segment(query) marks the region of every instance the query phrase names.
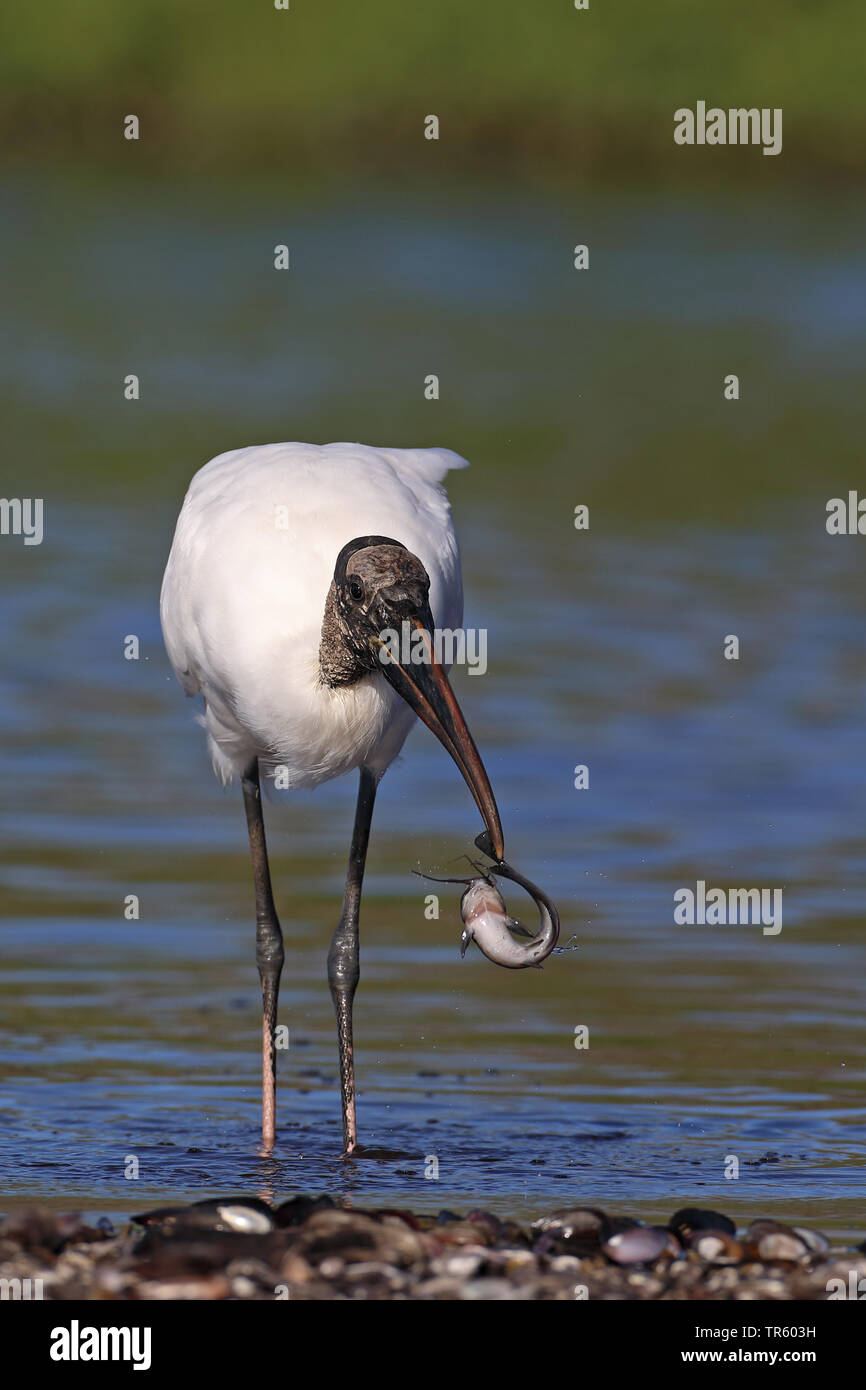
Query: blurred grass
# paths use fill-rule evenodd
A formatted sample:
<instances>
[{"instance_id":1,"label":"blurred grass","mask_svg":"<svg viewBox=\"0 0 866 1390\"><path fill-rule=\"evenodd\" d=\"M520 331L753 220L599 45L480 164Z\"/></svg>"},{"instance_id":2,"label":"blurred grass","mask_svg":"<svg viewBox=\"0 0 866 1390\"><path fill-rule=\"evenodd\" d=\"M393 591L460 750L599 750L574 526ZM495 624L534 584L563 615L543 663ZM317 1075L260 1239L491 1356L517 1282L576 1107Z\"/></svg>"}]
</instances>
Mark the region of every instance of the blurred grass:
<instances>
[{"instance_id":1,"label":"blurred grass","mask_svg":"<svg viewBox=\"0 0 866 1390\"><path fill-rule=\"evenodd\" d=\"M866 108L862 100L862 5L856 0L734 0L724 5L697 4L692 0L621 0L616 6L592 0L589 11L576 11L571 0L440 0L428 5L391 0L292 0L289 11L275 11L272 1L212 0L90 0L73 7L49 0L39 6L7 6L0 20L0 113L8 155L111 161L130 152L121 135L122 117L133 111L143 120L139 159L192 167L278 165L289 173L306 168L417 167L420 158L444 160L450 169L519 166L530 172L571 178L576 171L650 173L663 169L684 178L753 177L784 165L844 174L864 167ZM702 98L711 104L783 107L786 146L781 159L764 160L758 150L704 150L699 162L672 143L673 110ZM423 116L439 114L443 130L438 147L422 139Z\"/></svg>"}]
</instances>

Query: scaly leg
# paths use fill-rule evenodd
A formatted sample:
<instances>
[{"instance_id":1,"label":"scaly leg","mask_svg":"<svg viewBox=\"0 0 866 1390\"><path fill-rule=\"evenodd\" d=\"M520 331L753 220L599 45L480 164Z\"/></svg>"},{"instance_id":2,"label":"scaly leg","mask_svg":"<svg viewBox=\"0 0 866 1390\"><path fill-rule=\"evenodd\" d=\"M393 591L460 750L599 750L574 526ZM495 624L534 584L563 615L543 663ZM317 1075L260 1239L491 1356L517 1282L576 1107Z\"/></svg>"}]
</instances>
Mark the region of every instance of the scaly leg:
<instances>
[{"instance_id":1,"label":"scaly leg","mask_svg":"<svg viewBox=\"0 0 866 1390\"><path fill-rule=\"evenodd\" d=\"M261 983L263 1010L262 1041L262 1143L264 1151L271 1152L275 1142L276 1068L275 1034L280 976L284 959L283 939L273 900L262 809L258 759L254 759L243 775L242 782L253 869L256 909L256 959Z\"/></svg>"},{"instance_id":2,"label":"scaly leg","mask_svg":"<svg viewBox=\"0 0 866 1390\"><path fill-rule=\"evenodd\" d=\"M369 835L378 780L365 768L361 768L355 820L341 916L333 938L328 957L328 979L336 1014L339 1050L344 1148L347 1157L356 1149L357 1139L352 1020L353 1000L359 977L359 910Z\"/></svg>"}]
</instances>

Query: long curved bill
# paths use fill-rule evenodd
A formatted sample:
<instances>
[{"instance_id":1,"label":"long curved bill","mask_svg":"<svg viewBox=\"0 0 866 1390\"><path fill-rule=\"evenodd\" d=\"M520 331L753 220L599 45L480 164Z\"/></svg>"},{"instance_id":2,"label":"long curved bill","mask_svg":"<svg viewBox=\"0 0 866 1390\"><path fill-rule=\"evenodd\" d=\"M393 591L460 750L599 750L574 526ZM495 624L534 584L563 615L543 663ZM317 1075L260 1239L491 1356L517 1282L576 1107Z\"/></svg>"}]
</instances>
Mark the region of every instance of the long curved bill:
<instances>
[{"instance_id":1,"label":"long curved bill","mask_svg":"<svg viewBox=\"0 0 866 1390\"><path fill-rule=\"evenodd\" d=\"M425 638L427 660L402 664L389 654L382 662L382 674L441 742L460 770L480 811L497 860L504 856L503 834L498 810L485 768L443 668L434 660L429 630L417 619L411 626Z\"/></svg>"}]
</instances>

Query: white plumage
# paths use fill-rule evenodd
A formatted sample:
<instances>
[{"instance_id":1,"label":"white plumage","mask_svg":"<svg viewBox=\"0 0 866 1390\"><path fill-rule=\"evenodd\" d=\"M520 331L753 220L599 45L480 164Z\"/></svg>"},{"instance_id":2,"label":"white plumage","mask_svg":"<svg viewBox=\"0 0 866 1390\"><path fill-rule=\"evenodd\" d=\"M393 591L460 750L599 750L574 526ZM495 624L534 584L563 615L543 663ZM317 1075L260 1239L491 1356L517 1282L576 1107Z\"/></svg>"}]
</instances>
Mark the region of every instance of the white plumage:
<instances>
[{"instance_id":1,"label":"white plumage","mask_svg":"<svg viewBox=\"0 0 866 1390\"><path fill-rule=\"evenodd\" d=\"M193 477L180 514L162 586L160 610L166 649L187 695L201 691L205 703L204 722L214 769L224 782L239 774L258 756L265 771L286 767L288 786L311 787L363 765L379 775L397 755L416 717L379 672L338 690L322 686L319 673L319 646L326 599L341 546L357 536L380 534L402 543L423 562L430 579L430 607L437 626L455 628L462 622L462 586L459 556L448 500L440 483L449 469L467 467L465 459L446 449L385 449L347 443L323 445L283 443L234 450L212 459Z\"/></svg>"}]
</instances>

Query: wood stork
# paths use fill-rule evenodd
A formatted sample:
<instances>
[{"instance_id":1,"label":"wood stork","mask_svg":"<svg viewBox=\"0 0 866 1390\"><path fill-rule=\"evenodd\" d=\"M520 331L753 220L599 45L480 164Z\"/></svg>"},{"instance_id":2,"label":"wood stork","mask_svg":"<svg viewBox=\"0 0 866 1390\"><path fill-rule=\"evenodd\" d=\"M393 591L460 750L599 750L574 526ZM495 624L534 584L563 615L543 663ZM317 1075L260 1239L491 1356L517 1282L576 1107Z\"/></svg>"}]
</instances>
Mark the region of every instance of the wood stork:
<instances>
[{"instance_id":1,"label":"wood stork","mask_svg":"<svg viewBox=\"0 0 866 1390\"><path fill-rule=\"evenodd\" d=\"M502 859L503 839L498 811L485 769L442 667L433 658L434 620L452 630L462 623L462 583L457 542L442 480L449 469L468 466L463 458L446 449L389 449L350 444L283 443L230 451L211 460L195 474L182 506L162 585L160 611L166 650L186 694L202 693L208 745L215 772L223 782L241 778L252 859L256 912L256 956L263 998L262 1149L270 1152L275 1142L275 1029L284 943L273 899L262 811L260 777L280 770L283 785L306 789L358 768L360 780L343 904L328 957L328 979L337 1019L345 1154L357 1148L352 1012L359 971L359 908L371 820L378 782L401 748L416 715L432 730L459 767L481 812L493 858ZM384 630L402 631L404 621L423 633L429 660L414 664L380 660Z\"/></svg>"}]
</instances>

